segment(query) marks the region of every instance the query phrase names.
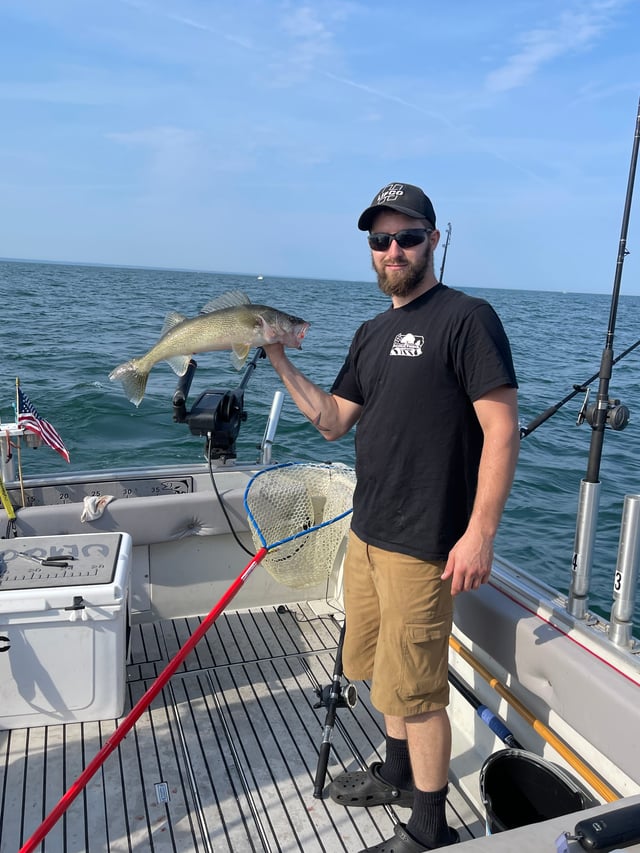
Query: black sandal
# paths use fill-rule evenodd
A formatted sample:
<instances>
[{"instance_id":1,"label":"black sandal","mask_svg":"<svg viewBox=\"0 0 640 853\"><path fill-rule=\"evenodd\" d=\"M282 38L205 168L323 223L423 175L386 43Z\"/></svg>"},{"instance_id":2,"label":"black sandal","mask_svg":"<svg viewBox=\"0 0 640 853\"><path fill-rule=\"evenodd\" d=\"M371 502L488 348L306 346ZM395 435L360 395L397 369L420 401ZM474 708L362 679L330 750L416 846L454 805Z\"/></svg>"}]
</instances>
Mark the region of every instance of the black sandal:
<instances>
[{"instance_id":1,"label":"black sandal","mask_svg":"<svg viewBox=\"0 0 640 853\"><path fill-rule=\"evenodd\" d=\"M378 805L393 805L407 807L412 807L414 797L412 789L401 789L393 786L382 778L378 773L383 762L375 762L365 770L344 773L337 777L329 786L329 793L332 800L340 805L370 807Z\"/></svg>"},{"instance_id":2,"label":"black sandal","mask_svg":"<svg viewBox=\"0 0 640 853\"><path fill-rule=\"evenodd\" d=\"M436 848L426 847L417 841L406 831L406 827L402 824L398 824L395 828L394 837L361 851L361 853L423 853ZM458 832L449 826L450 837L446 844L439 844L438 848L445 847L459 842L460 840Z\"/></svg>"}]
</instances>

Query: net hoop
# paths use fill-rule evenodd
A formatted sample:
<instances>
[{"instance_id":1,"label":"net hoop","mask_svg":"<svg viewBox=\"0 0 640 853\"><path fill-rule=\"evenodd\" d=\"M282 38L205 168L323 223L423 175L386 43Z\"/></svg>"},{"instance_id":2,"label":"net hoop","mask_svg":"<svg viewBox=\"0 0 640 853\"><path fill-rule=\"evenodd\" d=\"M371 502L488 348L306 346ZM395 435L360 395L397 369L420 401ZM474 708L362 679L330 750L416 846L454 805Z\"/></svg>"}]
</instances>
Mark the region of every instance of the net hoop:
<instances>
[{"instance_id":1,"label":"net hoop","mask_svg":"<svg viewBox=\"0 0 640 853\"><path fill-rule=\"evenodd\" d=\"M316 585L329 577L342 553L350 523L351 505L356 478L354 469L338 464L302 463L285 463L260 470L250 480L245 491L244 503L254 544L268 551L262 563L276 581L297 589Z\"/></svg>"}]
</instances>

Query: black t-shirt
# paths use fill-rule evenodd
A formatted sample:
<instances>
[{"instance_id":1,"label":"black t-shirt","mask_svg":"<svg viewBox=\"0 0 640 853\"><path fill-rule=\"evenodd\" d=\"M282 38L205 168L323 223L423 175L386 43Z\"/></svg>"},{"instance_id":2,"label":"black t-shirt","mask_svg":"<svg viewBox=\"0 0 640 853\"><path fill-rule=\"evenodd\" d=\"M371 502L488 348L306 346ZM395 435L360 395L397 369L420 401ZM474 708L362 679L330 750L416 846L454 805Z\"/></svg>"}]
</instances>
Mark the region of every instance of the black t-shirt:
<instances>
[{"instance_id":1,"label":"black t-shirt","mask_svg":"<svg viewBox=\"0 0 640 853\"><path fill-rule=\"evenodd\" d=\"M364 323L355 334L346 360L332 387L332 393L363 406L356 430L356 483L352 529L366 543L426 560L444 559L466 528L475 496L483 436L472 403L496 387L517 385L510 347L500 319L487 302L439 284L405 306L385 312Z\"/></svg>"}]
</instances>

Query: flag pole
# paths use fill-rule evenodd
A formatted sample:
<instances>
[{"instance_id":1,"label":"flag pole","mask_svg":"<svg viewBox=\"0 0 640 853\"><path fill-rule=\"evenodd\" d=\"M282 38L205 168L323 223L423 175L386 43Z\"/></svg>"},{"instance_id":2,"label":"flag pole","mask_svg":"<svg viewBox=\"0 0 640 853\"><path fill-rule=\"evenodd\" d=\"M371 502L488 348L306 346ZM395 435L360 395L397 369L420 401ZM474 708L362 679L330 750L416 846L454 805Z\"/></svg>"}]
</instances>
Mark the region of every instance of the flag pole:
<instances>
[{"instance_id":1,"label":"flag pole","mask_svg":"<svg viewBox=\"0 0 640 853\"><path fill-rule=\"evenodd\" d=\"M16 441L18 461L18 475L20 487L22 505L23 509L26 505L26 501L24 487L22 466L21 453L21 443L22 435L16 435ZM18 423L20 410L19 405L19 377L16 376L16 424Z\"/></svg>"}]
</instances>

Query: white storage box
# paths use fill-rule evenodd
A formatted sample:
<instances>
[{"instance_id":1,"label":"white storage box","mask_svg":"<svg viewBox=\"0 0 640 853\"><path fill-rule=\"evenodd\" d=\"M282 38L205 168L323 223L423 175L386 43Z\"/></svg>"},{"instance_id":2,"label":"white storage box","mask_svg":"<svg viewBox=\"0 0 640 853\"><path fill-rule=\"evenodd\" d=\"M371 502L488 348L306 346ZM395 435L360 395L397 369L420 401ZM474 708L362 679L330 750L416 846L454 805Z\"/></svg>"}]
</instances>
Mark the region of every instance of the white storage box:
<instances>
[{"instance_id":1,"label":"white storage box","mask_svg":"<svg viewBox=\"0 0 640 853\"><path fill-rule=\"evenodd\" d=\"M67 535L0 539L0 728L6 729L114 718L121 715L124 707L129 613L129 592L132 540L128 533L93 533L84 535Z\"/></svg>"}]
</instances>

